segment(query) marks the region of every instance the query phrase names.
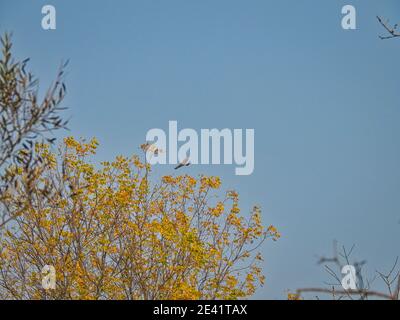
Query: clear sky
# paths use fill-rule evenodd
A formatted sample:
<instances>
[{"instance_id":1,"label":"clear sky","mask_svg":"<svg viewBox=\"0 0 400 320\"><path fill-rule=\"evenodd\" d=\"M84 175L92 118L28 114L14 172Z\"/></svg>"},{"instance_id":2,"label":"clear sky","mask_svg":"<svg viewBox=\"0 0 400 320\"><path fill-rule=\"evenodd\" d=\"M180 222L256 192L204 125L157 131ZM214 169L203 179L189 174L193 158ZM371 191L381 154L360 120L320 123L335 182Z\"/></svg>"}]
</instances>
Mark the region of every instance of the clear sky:
<instances>
[{"instance_id":1,"label":"clear sky","mask_svg":"<svg viewBox=\"0 0 400 320\"><path fill-rule=\"evenodd\" d=\"M130 155L137 152L150 128L168 128L168 121L177 119L179 128L244 128L255 128L255 172L249 177L234 176L234 166L192 166L181 171L196 175L201 173L221 176L226 189L236 188L241 196L242 210L249 211L254 203L262 205L264 224L275 224L282 233L282 239L275 243L267 242L262 248L265 258L266 285L257 292L255 298L284 298L287 290L307 286L320 286L331 278L316 263L316 256L330 253L334 238L348 247L356 244L356 256L368 260L367 269L372 272L376 269L387 271L399 254L400 226L400 116L399 65L400 39L382 41L377 38L382 31L375 18L378 13L400 23L400 2L396 0L336 0L328 1L306 0L194 0L142 1L52 0L40 1L0 0L0 32L12 31L18 58L30 57L32 70L40 77L42 88L48 85L62 59L70 59L67 78L69 116L71 133L78 137L98 137L101 144L97 160L111 159L118 154ZM45 32L41 27L41 7L50 3L57 8L57 30ZM357 31L344 31L341 27L341 7L352 3L357 9ZM172 166L160 166L155 169L155 175L174 173Z\"/></svg>"}]
</instances>

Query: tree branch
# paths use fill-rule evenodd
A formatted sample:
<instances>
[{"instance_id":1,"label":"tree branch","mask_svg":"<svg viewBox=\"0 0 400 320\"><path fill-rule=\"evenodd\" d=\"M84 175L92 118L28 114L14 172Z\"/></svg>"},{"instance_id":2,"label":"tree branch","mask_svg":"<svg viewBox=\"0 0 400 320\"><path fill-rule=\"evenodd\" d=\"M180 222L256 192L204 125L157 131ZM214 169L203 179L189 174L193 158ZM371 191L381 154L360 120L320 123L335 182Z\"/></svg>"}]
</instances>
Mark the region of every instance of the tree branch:
<instances>
[{"instance_id":1,"label":"tree branch","mask_svg":"<svg viewBox=\"0 0 400 320\"><path fill-rule=\"evenodd\" d=\"M398 24L393 25L395 26L390 26L389 24L389 20L384 21L381 17L377 16L377 19L382 26L389 34L390 35L383 36L379 36L379 38L383 40L390 39L398 37L400 37L400 32L397 31Z\"/></svg>"}]
</instances>

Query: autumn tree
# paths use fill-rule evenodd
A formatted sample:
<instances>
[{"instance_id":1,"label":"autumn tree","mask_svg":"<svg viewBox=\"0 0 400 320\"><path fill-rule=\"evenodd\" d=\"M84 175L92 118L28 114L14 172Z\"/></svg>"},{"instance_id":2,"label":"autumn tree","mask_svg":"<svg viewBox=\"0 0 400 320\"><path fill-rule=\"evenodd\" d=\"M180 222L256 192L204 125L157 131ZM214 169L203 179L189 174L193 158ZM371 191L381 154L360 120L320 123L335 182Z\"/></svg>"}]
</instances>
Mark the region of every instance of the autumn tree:
<instances>
[{"instance_id":1,"label":"autumn tree","mask_svg":"<svg viewBox=\"0 0 400 320\"><path fill-rule=\"evenodd\" d=\"M238 193L231 191L222 196L219 191L221 184L219 177L164 176L159 182L152 178L152 168L135 156L130 158L119 156L112 162L104 162L97 166L90 162L90 156L96 152L97 144L96 139L88 142L67 138L57 153L53 153L47 144L35 144L35 151L43 158L43 163L30 178L20 165L15 165L13 171L19 182L19 187L9 189L5 195L16 220L3 231L0 261L0 297L7 299L236 299L250 296L264 280L260 266L261 256L256 250L266 238L276 240L280 235L273 225L265 229L262 224L260 208L256 207L247 215L240 214ZM54 266L57 278L55 290L43 290L41 282L41 270L46 265Z\"/></svg>"},{"instance_id":2,"label":"autumn tree","mask_svg":"<svg viewBox=\"0 0 400 320\"><path fill-rule=\"evenodd\" d=\"M39 90L38 81L30 72L26 70L28 59L21 61L15 61L12 54L12 45L9 34L5 34L1 39L0 74L0 228L14 218L8 204L4 200L3 194L12 186L16 187L17 182L12 172L7 169L11 166L16 165L27 174L28 179L33 177L34 169L42 159L35 154L34 145L36 141L46 141L53 144L54 138L50 138L48 134L57 129L65 128L66 122L60 116L61 106L65 93L65 86L62 81L65 64L61 67L54 82L47 91L42 99L39 98Z\"/></svg>"}]
</instances>

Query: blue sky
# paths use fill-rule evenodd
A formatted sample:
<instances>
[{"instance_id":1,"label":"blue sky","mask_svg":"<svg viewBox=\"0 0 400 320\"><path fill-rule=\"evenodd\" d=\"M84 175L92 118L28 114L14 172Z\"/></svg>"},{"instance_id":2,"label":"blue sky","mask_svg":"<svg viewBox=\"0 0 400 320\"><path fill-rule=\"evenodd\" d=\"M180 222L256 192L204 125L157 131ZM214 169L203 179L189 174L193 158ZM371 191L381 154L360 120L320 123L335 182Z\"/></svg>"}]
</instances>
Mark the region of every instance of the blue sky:
<instances>
[{"instance_id":1,"label":"blue sky","mask_svg":"<svg viewBox=\"0 0 400 320\"><path fill-rule=\"evenodd\" d=\"M349 247L356 243L356 256L368 260L368 271L387 270L399 253L400 225L400 149L399 60L400 40L381 41L377 38L382 31L374 17L378 14L400 22L400 3L395 0L302 1L286 0L216 0L122 1L0 0L0 32L13 31L16 55L21 58L30 57L32 70L40 77L42 89L53 79L61 60L70 59L67 78L68 96L66 100L71 132L74 136L97 137L101 143L98 160L112 159L116 154L135 154L150 128L168 128L168 121L177 119L179 128L244 128L255 128L255 171L250 177L234 176L234 166L192 166L184 170L194 175L202 173L221 176L226 189L236 188L241 196L243 210L248 211L254 203L262 206L264 223L277 225L283 236L279 242L264 244L266 285L257 292L255 298L284 298L287 290L307 286L320 286L330 278L322 268L316 265L316 255L330 254L333 239ZM44 31L41 27L41 7L50 3L57 8L57 31ZM341 7L352 3L357 9L357 31L344 31L341 27ZM173 173L172 165L155 168L155 175Z\"/></svg>"}]
</instances>

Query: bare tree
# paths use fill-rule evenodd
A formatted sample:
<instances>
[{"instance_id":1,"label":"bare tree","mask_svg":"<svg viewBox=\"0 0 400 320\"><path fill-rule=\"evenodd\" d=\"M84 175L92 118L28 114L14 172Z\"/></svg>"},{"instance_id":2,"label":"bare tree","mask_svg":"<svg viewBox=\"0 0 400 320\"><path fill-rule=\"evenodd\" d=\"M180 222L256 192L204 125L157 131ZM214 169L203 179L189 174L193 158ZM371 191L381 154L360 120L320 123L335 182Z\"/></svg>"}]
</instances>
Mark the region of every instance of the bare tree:
<instances>
[{"instance_id":1,"label":"bare tree","mask_svg":"<svg viewBox=\"0 0 400 320\"><path fill-rule=\"evenodd\" d=\"M397 257L391 269L388 273L383 273L376 270L372 279L367 279L363 272L363 267L366 263L366 260L358 261L351 261L351 256L354 250L355 246L352 246L350 250L346 250L344 246L339 250L336 241L334 244L333 255L330 257L320 257L318 263L318 264L323 265L328 273L335 282L324 283L328 286L325 288L303 288L297 290L297 296L301 298L301 294L308 293L328 295L335 300L340 300L347 299L352 300L356 299L361 300L367 300L371 298L377 299L396 300L400 300L400 270L398 267L399 262ZM342 288L342 276L341 271L345 265L352 265L356 270L357 288L354 290L349 289L347 290ZM372 289L372 285L376 279L381 279L387 290L383 292Z\"/></svg>"},{"instance_id":2,"label":"bare tree","mask_svg":"<svg viewBox=\"0 0 400 320\"><path fill-rule=\"evenodd\" d=\"M64 109L60 105L64 98L66 89L63 81L64 69L67 64L62 64L53 83L46 92L43 99L40 99L38 81L26 68L29 59L21 61L15 61L12 54L12 44L10 35L6 33L1 39L0 74L0 229L15 217L10 214L4 194L8 188L17 186L18 182L15 178L15 166L22 167L28 177L32 177L37 164L43 160L35 154L35 142L44 142L53 143L56 138L49 138L48 134L58 129L66 128L67 122L62 119L59 114Z\"/></svg>"}]
</instances>

